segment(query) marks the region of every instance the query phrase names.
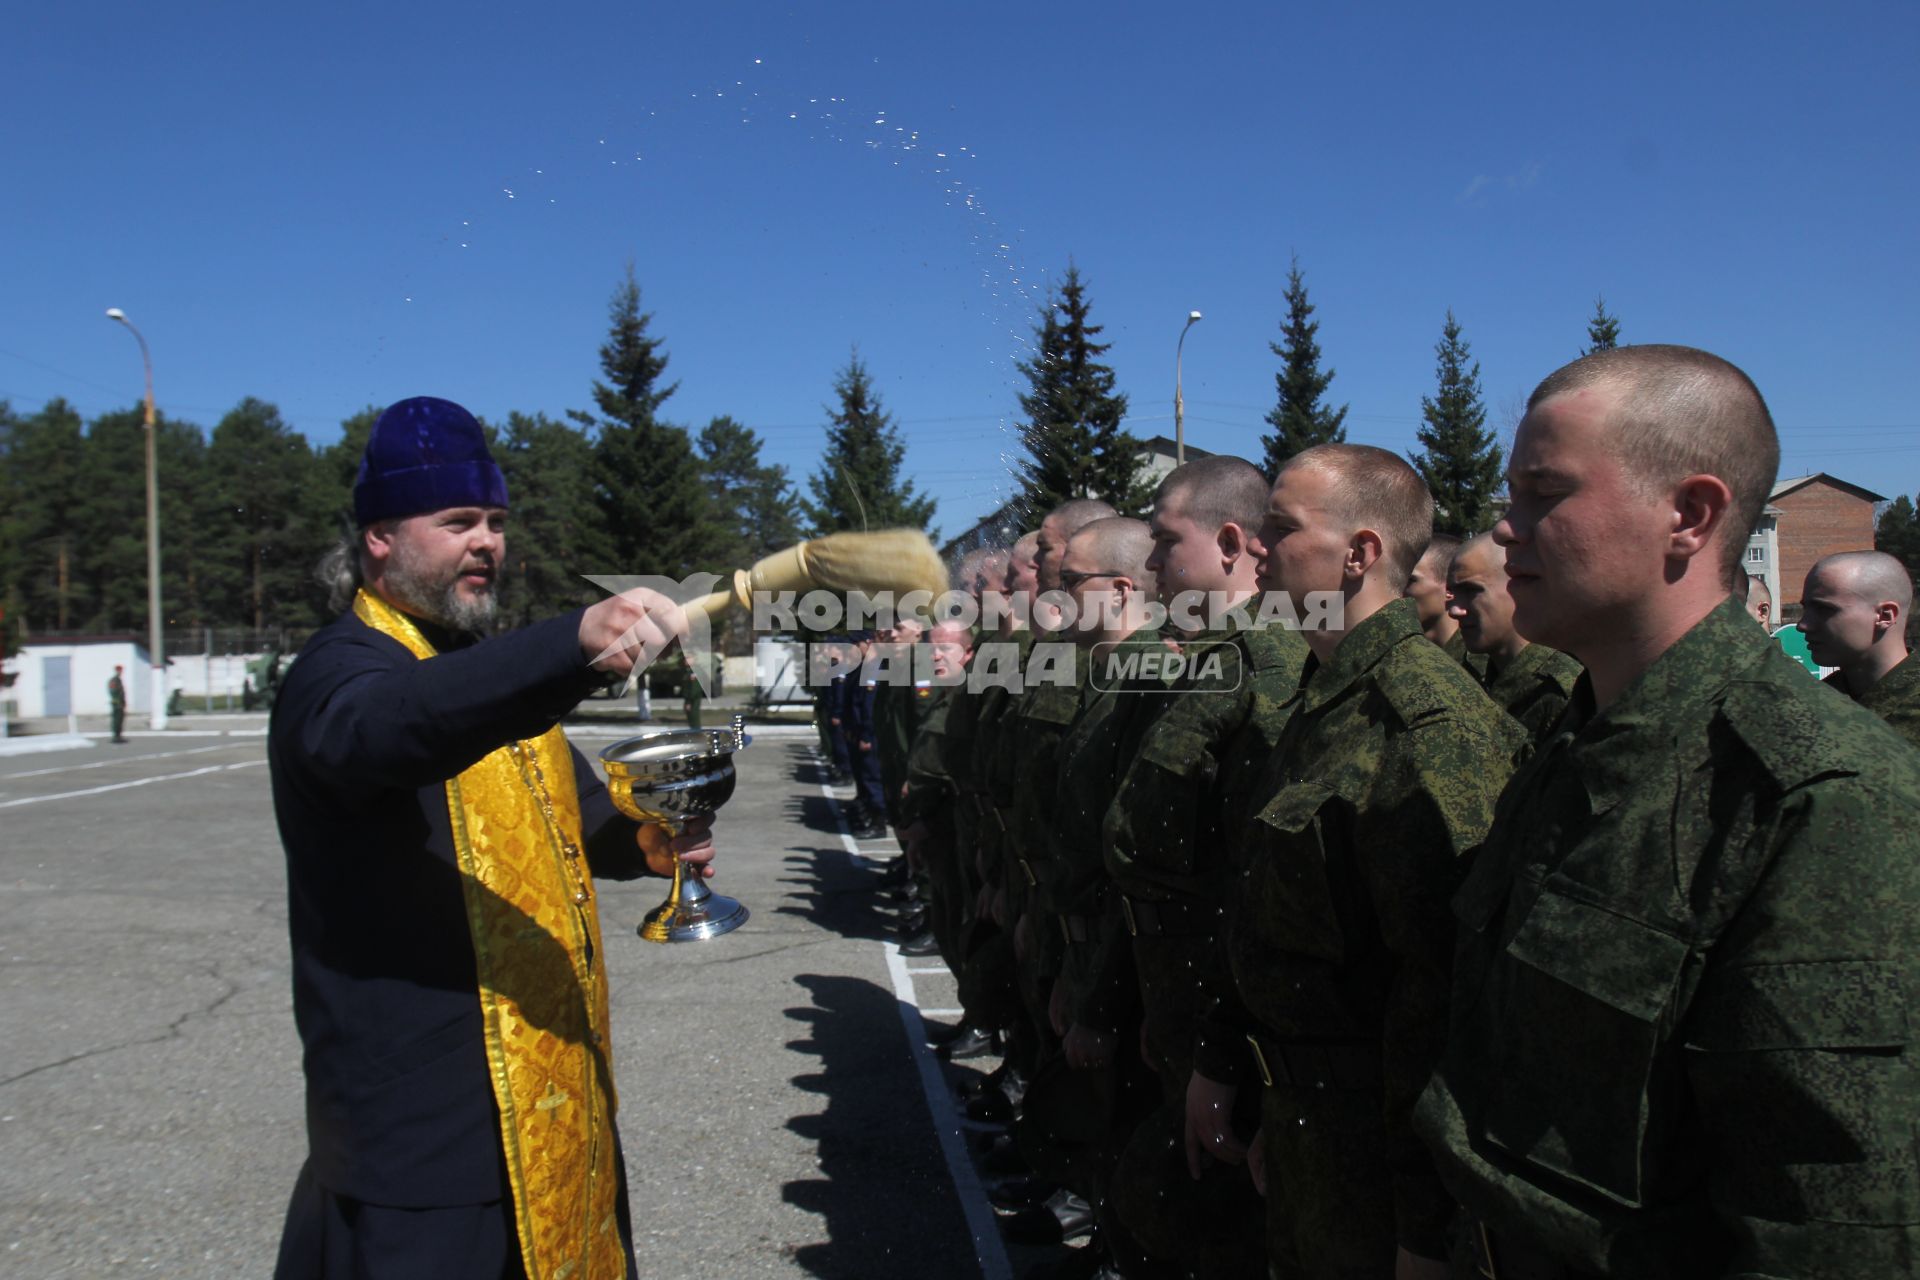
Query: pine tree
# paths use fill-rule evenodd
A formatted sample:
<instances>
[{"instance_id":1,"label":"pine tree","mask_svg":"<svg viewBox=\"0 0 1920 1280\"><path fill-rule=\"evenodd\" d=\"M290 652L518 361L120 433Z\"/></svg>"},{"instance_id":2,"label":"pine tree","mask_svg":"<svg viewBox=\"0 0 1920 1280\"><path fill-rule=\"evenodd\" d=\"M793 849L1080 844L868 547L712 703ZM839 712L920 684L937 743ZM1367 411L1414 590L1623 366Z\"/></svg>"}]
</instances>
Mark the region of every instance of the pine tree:
<instances>
[{"instance_id":1,"label":"pine tree","mask_svg":"<svg viewBox=\"0 0 1920 1280\"><path fill-rule=\"evenodd\" d=\"M592 390L599 417L574 410L569 416L598 430L595 446L597 501L605 522L607 562L575 565L575 572L605 574L656 574L680 580L692 572L714 570L722 534L686 429L659 419L657 412L678 386L659 382L668 362L661 340L646 333L653 316L640 310L640 291L630 262L624 282L615 290L609 307L610 335L600 350L600 366L608 382L594 382Z\"/></svg>"},{"instance_id":2,"label":"pine tree","mask_svg":"<svg viewBox=\"0 0 1920 1280\"><path fill-rule=\"evenodd\" d=\"M372 429L383 409L370 405L342 421L340 439L317 450L318 465L314 470L316 485L313 507L326 516L329 534L337 534L354 525L353 489Z\"/></svg>"},{"instance_id":3,"label":"pine tree","mask_svg":"<svg viewBox=\"0 0 1920 1280\"><path fill-rule=\"evenodd\" d=\"M1876 525L1875 536L1875 548L1899 559L1905 564L1910 575L1920 578L1920 510L1916 510L1916 504L1903 494L1895 498L1883 511Z\"/></svg>"},{"instance_id":4,"label":"pine tree","mask_svg":"<svg viewBox=\"0 0 1920 1280\"><path fill-rule=\"evenodd\" d=\"M1422 397L1423 424L1416 433L1424 451L1412 457L1436 502L1435 530L1465 537L1483 531L1493 523L1493 501L1501 485L1503 452L1493 432L1485 427L1486 412L1481 396L1479 364L1470 360L1470 348L1453 313L1448 310L1440 342L1436 344L1437 388L1435 397Z\"/></svg>"},{"instance_id":5,"label":"pine tree","mask_svg":"<svg viewBox=\"0 0 1920 1280\"><path fill-rule=\"evenodd\" d=\"M275 406L248 396L215 426L206 454L207 483L222 509L222 524L211 530L206 589L210 612L221 621L262 632L278 627L314 625L322 618L320 592L312 577L313 568L334 537L323 516L312 507L318 463L305 438L284 422Z\"/></svg>"},{"instance_id":6,"label":"pine tree","mask_svg":"<svg viewBox=\"0 0 1920 1280\"><path fill-rule=\"evenodd\" d=\"M1032 457L1023 464L1026 504L1041 512L1071 498L1099 497L1126 515L1139 515L1151 497L1140 479L1140 441L1119 427L1127 411L1127 397L1114 391L1116 379L1112 368L1096 359L1112 346L1094 341L1104 327L1088 323L1090 307L1078 269L1070 265L1057 292L1049 292L1036 333L1036 357L1019 365L1031 388L1019 398L1026 419L1021 436Z\"/></svg>"},{"instance_id":7,"label":"pine tree","mask_svg":"<svg viewBox=\"0 0 1920 1280\"><path fill-rule=\"evenodd\" d=\"M38 413L14 420L4 466L9 477L6 511L0 513L7 526L13 554L4 568L10 624L25 633L68 631L79 627L90 610L74 574L74 560L80 553L78 528L75 522L85 445L82 419L65 400L57 398L46 403Z\"/></svg>"},{"instance_id":8,"label":"pine tree","mask_svg":"<svg viewBox=\"0 0 1920 1280\"><path fill-rule=\"evenodd\" d=\"M761 463L762 440L754 431L726 415L713 418L696 438L700 461L715 505L728 521L730 546L722 561L737 567L749 566L764 556L801 541L798 506L786 467Z\"/></svg>"},{"instance_id":9,"label":"pine tree","mask_svg":"<svg viewBox=\"0 0 1920 1280\"><path fill-rule=\"evenodd\" d=\"M1275 431L1264 438L1266 471L1271 477L1293 456L1318 444L1345 442L1346 436L1343 425L1348 406L1335 409L1321 403L1336 373L1333 369L1320 370L1321 351L1317 342L1318 322L1310 319L1315 309L1309 301L1297 255L1292 261L1285 295L1289 313L1282 327L1283 342L1270 345L1272 352L1282 360L1282 369L1276 374L1277 406L1265 416Z\"/></svg>"},{"instance_id":10,"label":"pine tree","mask_svg":"<svg viewBox=\"0 0 1920 1280\"><path fill-rule=\"evenodd\" d=\"M524 625L600 598L602 593L581 576L615 560L609 549L603 513L596 496L594 445L582 431L541 414L530 415L510 412L497 457L507 481L511 510L508 525L502 600L511 625Z\"/></svg>"},{"instance_id":11,"label":"pine tree","mask_svg":"<svg viewBox=\"0 0 1920 1280\"><path fill-rule=\"evenodd\" d=\"M1600 351L1611 350L1619 346L1619 318L1608 313L1603 296L1597 296L1594 314L1588 321L1588 345L1582 349L1581 355L1586 356Z\"/></svg>"},{"instance_id":12,"label":"pine tree","mask_svg":"<svg viewBox=\"0 0 1920 1280\"><path fill-rule=\"evenodd\" d=\"M828 407L827 445L820 469L809 479L812 500L803 500L801 506L816 535L845 530L875 530L893 527L925 529L931 538L934 531L928 527L936 506L934 499L918 495L912 482L900 476L906 448L890 415L885 412L866 367L856 350L834 383L839 407Z\"/></svg>"}]
</instances>

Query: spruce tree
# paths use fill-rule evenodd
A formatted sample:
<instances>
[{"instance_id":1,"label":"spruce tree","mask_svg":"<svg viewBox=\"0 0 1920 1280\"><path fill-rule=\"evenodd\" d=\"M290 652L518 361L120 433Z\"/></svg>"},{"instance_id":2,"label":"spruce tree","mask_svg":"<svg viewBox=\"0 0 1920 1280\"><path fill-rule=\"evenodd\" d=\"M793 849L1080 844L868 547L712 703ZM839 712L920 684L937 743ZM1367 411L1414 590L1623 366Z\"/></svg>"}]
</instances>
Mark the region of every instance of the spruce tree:
<instances>
[{"instance_id":1,"label":"spruce tree","mask_svg":"<svg viewBox=\"0 0 1920 1280\"><path fill-rule=\"evenodd\" d=\"M713 570L721 532L687 430L658 418L658 411L678 385L659 382L668 362L661 340L646 332L653 316L640 310L640 291L630 262L625 279L615 290L609 308L610 334L599 355L606 382L595 381L592 391L599 416L574 411L569 416L598 430L595 446L597 501L606 525L605 562L577 565L576 572L606 574L656 574L679 580L696 571Z\"/></svg>"},{"instance_id":2,"label":"spruce tree","mask_svg":"<svg viewBox=\"0 0 1920 1280\"><path fill-rule=\"evenodd\" d=\"M1424 450L1411 458L1436 500L1435 530L1464 537L1486 530L1493 522L1493 501L1501 485L1503 450L1485 424L1486 414L1481 396L1479 364L1470 360L1470 348L1452 311L1448 311L1437 351L1437 387L1435 396L1421 398L1424 423L1416 434Z\"/></svg>"},{"instance_id":3,"label":"spruce tree","mask_svg":"<svg viewBox=\"0 0 1920 1280\"><path fill-rule=\"evenodd\" d=\"M502 576L502 604L511 625L524 625L599 599L604 594L581 576L610 561L604 518L595 487L595 447L583 431L539 413L531 416L510 412L496 455L507 482L511 506Z\"/></svg>"},{"instance_id":4,"label":"spruce tree","mask_svg":"<svg viewBox=\"0 0 1920 1280\"><path fill-rule=\"evenodd\" d=\"M64 399L49 400L37 413L15 420L4 465L10 478L7 507L0 517L8 526L13 555L6 566L9 619L25 633L69 631L80 627L91 610L73 566L81 553L79 528L75 518L79 502L85 444L82 418Z\"/></svg>"},{"instance_id":5,"label":"spruce tree","mask_svg":"<svg viewBox=\"0 0 1920 1280\"><path fill-rule=\"evenodd\" d=\"M206 453L207 484L222 510L222 524L211 531L206 587L210 611L221 620L261 632L278 627L311 625L321 620L312 568L333 540L322 514L312 508L318 462L305 438L283 421L276 406L247 396L215 426Z\"/></svg>"},{"instance_id":6,"label":"spruce tree","mask_svg":"<svg viewBox=\"0 0 1920 1280\"><path fill-rule=\"evenodd\" d=\"M1581 351L1582 356L1590 355L1600 351L1611 350L1618 346L1620 325L1619 318L1608 313L1603 296L1597 296L1594 313L1588 323L1588 344Z\"/></svg>"},{"instance_id":7,"label":"spruce tree","mask_svg":"<svg viewBox=\"0 0 1920 1280\"><path fill-rule=\"evenodd\" d=\"M1289 312L1282 328L1283 342L1270 344L1271 351L1281 359L1282 367L1276 375L1277 404L1265 417L1275 433L1263 437L1266 473L1272 477L1294 455L1318 444L1344 443L1346 436L1343 425L1348 406L1335 409L1322 402L1335 375L1334 369L1320 370L1321 351L1317 341L1318 322L1310 319L1315 309L1309 300L1297 256L1292 260L1285 295Z\"/></svg>"},{"instance_id":8,"label":"spruce tree","mask_svg":"<svg viewBox=\"0 0 1920 1280\"><path fill-rule=\"evenodd\" d=\"M700 432L696 442L710 494L728 526L728 550L722 558L727 565L741 568L801 540L797 499L784 466L761 463L762 440L754 431L727 415L713 418Z\"/></svg>"},{"instance_id":9,"label":"spruce tree","mask_svg":"<svg viewBox=\"0 0 1920 1280\"><path fill-rule=\"evenodd\" d=\"M834 383L838 407L828 407L827 444L820 468L810 477L811 500L803 500L801 506L816 535L845 530L874 530L901 526L935 532L929 527L936 505L933 499L918 495L912 482L900 476L906 448L890 415L886 413L867 369L856 349Z\"/></svg>"},{"instance_id":10,"label":"spruce tree","mask_svg":"<svg viewBox=\"0 0 1920 1280\"><path fill-rule=\"evenodd\" d=\"M1128 406L1126 395L1115 393L1115 372L1097 359L1112 346L1095 341L1103 326L1089 323L1090 307L1078 269L1070 265L1057 292L1049 292L1036 333L1035 357L1019 366L1031 386L1019 399L1025 418L1021 436L1032 457L1023 464L1026 503L1041 512L1072 498L1098 497L1125 515L1139 515L1151 498L1141 479L1140 441L1120 428Z\"/></svg>"}]
</instances>

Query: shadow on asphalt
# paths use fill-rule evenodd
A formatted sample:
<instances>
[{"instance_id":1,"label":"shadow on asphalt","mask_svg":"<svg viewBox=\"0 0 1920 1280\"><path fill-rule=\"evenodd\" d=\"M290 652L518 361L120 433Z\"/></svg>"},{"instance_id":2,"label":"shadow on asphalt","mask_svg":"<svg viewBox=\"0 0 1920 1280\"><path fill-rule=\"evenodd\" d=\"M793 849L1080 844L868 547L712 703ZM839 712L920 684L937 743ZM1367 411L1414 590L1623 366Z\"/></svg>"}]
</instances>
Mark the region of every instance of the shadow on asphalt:
<instances>
[{"instance_id":1,"label":"shadow on asphalt","mask_svg":"<svg viewBox=\"0 0 1920 1280\"><path fill-rule=\"evenodd\" d=\"M820 1177L785 1183L781 1192L786 1202L823 1218L827 1242L797 1248L791 1255L810 1275L838 1280L911 1275L916 1280L977 1277L979 1270L953 1186L934 1135L894 995L865 979L804 973L793 980L810 995L810 1004L785 1011L808 1033L787 1048L818 1058L818 1070L793 1077L795 1087L819 1097L820 1111L791 1118L786 1127L816 1145Z\"/></svg>"}]
</instances>

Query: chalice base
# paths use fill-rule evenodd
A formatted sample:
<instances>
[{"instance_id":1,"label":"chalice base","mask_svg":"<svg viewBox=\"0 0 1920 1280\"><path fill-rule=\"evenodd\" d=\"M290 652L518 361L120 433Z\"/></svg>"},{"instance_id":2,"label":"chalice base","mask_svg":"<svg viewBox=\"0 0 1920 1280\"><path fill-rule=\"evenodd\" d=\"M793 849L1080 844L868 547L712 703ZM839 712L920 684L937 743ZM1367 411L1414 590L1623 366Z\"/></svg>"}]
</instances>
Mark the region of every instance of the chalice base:
<instances>
[{"instance_id":1,"label":"chalice base","mask_svg":"<svg viewBox=\"0 0 1920 1280\"><path fill-rule=\"evenodd\" d=\"M682 875L666 901L645 916L637 931L642 940L660 943L680 943L707 940L730 932L749 919L749 910L736 899L713 893L698 876Z\"/></svg>"}]
</instances>

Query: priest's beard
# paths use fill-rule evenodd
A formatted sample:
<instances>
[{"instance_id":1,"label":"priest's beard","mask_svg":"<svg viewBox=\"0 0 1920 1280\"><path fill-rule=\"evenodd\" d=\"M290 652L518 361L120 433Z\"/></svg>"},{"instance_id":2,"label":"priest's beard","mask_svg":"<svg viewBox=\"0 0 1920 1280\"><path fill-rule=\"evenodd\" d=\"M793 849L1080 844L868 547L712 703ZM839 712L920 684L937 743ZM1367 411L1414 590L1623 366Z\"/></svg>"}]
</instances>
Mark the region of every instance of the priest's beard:
<instances>
[{"instance_id":1,"label":"priest's beard","mask_svg":"<svg viewBox=\"0 0 1920 1280\"><path fill-rule=\"evenodd\" d=\"M474 596L461 592L460 576L476 566L468 562L449 569L437 568L402 538L395 541L381 581L385 592L408 613L452 630L483 635L490 629L497 612L495 581L490 579L484 591ZM485 568L497 572L497 567L490 559L482 562Z\"/></svg>"}]
</instances>

